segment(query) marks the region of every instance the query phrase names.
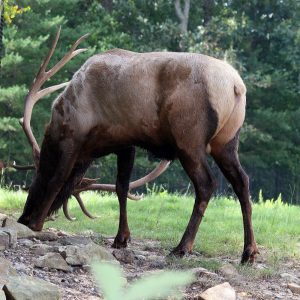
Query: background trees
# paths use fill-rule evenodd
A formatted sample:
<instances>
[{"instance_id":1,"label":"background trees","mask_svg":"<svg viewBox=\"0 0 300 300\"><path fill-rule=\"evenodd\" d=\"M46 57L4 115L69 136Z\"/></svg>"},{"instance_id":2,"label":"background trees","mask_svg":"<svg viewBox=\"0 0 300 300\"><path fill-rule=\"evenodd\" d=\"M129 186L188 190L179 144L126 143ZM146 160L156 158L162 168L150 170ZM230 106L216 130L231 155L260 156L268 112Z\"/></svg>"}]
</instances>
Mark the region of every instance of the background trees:
<instances>
[{"instance_id":1,"label":"background trees","mask_svg":"<svg viewBox=\"0 0 300 300\"><path fill-rule=\"evenodd\" d=\"M265 196L275 197L282 192L284 200L300 202L300 133L300 110L299 106L300 86L300 2L291 0L226 0L157 0L153 1L147 0L96 0L23 0L21 1L10 1L11 5L16 4L21 8L31 7L27 12L16 17L11 25L5 25L4 36L5 51L2 61L0 88L0 159L7 161L16 160L19 164L31 162L30 150L17 121L22 114L24 96L44 55L51 42L49 37L53 35L59 24L63 27L61 40L54 58L58 59L78 36L87 32L92 33L84 45L89 48L88 52L73 60L54 77L53 81L60 82L70 79L75 70L92 54L116 47L137 51L188 51L199 52L228 60L239 70L248 88L247 113L246 122L242 132L240 150L242 161L251 178L252 195L256 198L261 188ZM169 170L158 182L173 191L185 192L188 187L188 181L178 165L174 163ZM40 140L50 112L52 97L42 101L35 110L33 121L34 130ZM114 181L115 159L111 156L96 162L90 171L91 175L102 178L106 181ZM154 158L140 151L133 176L142 175L154 165ZM30 184L30 173L26 179L25 173L6 173L5 183ZM230 190L220 174L216 173L220 180L219 192Z\"/></svg>"}]
</instances>

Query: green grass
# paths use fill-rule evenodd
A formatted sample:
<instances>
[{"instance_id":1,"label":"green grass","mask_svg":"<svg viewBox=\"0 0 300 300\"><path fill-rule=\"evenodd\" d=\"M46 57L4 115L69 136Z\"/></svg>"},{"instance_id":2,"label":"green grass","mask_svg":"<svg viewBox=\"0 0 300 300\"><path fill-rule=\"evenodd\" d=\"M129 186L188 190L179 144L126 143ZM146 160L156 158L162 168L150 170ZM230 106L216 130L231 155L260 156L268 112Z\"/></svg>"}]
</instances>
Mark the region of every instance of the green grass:
<instances>
[{"instance_id":1,"label":"green grass","mask_svg":"<svg viewBox=\"0 0 300 300\"><path fill-rule=\"evenodd\" d=\"M194 200L191 196L172 195L165 192L149 195L139 202L128 200L128 219L132 237L141 239L146 238L160 240L166 251L177 245L187 225L192 209ZM280 199L276 201L268 200L253 204L253 223L256 239L262 255L266 256L270 262L275 263L284 258L300 258L300 207L285 204ZM242 217L239 202L225 197L219 197L211 200L202 222L196 239L194 249L209 258L217 258L221 257L240 258L243 246L243 236ZM115 195L106 194L100 195L92 192L88 192L82 195L88 211L100 217L92 220L83 215L75 200L70 200L70 213L78 219L72 223L64 218L62 211L59 212L59 217L55 222L46 222L45 227L54 227L65 231L81 233L90 231L112 236L116 234L118 226L118 202ZM27 195L22 192L12 192L0 189L0 211L6 213L20 213L23 207Z\"/></svg>"}]
</instances>

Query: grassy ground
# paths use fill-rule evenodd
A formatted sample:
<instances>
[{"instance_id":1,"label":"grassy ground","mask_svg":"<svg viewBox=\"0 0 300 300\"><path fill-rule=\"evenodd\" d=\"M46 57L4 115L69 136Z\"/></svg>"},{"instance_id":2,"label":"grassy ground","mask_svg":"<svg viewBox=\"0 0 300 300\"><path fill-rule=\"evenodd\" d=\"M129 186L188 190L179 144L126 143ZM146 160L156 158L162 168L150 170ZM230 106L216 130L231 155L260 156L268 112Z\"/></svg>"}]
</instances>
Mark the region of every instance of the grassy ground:
<instances>
[{"instance_id":1,"label":"grassy ground","mask_svg":"<svg viewBox=\"0 0 300 300\"><path fill-rule=\"evenodd\" d=\"M183 233L189 219L192 210L193 198L179 195L172 195L165 192L158 194L152 194L137 202L128 200L128 219L132 237L137 238L148 238L162 241L163 246L168 250L177 245ZM285 204L279 199L275 201L261 201L253 205L253 224L257 242L262 253L267 256L270 263L286 258L300 258L300 207ZM208 257L223 257L240 258L243 246L243 236L242 217L239 204L236 200L219 197L211 200L199 230L194 249ZM70 200L70 213L78 219L73 222L66 220L60 210L58 220L52 222L47 222L45 227L54 227L63 230L76 233L91 231L113 236L116 234L118 226L118 203L115 195L105 194L101 195L87 191L83 196L87 209L99 218L91 220L84 216L74 200ZM27 195L22 192L11 192L4 190L0 190L0 212L17 214L21 212Z\"/></svg>"}]
</instances>

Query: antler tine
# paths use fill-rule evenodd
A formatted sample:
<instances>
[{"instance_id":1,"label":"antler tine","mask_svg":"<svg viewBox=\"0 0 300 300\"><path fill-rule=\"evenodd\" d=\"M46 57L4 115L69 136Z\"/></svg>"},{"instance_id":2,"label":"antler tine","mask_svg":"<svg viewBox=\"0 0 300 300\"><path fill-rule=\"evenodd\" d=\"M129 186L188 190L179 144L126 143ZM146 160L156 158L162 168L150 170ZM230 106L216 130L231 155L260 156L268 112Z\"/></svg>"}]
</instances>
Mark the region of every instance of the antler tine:
<instances>
[{"instance_id":1,"label":"antler tine","mask_svg":"<svg viewBox=\"0 0 300 300\"><path fill-rule=\"evenodd\" d=\"M64 200L63 207L63 211L66 218L70 221L75 221L76 219L75 217L71 217L69 213L68 206L68 198L65 202Z\"/></svg>"},{"instance_id":2,"label":"antler tine","mask_svg":"<svg viewBox=\"0 0 300 300\"><path fill-rule=\"evenodd\" d=\"M159 164L154 170L145 176L137 180L130 183L129 186L129 190L136 188L145 184L151 181L152 181L164 172L168 167L170 163L170 161L164 160L159 163ZM96 190L101 191L116 192L116 186L113 184L92 184L88 186L89 187L76 189L76 192L80 192L88 190ZM128 193L127 197L132 200L138 201L143 197L141 196L135 196L129 193Z\"/></svg>"},{"instance_id":3,"label":"antler tine","mask_svg":"<svg viewBox=\"0 0 300 300\"><path fill-rule=\"evenodd\" d=\"M51 47L38 72L26 97L25 102L24 117L20 121L24 131L32 147L33 157L36 168L38 167L39 156L40 150L39 146L34 136L30 125L32 112L33 108L37 101L46 95L51 93L66 86L69 82L64 83L53 86L40 90L40 89L45 82L65 65L67 62L80 53L85 51L88 49L79 49L75 50L79 43L83 41L88 35L87 34L81 37L73 44L71 48L59 62L47 72L46 69L53 54L57 45L60 35L61 27L59 27Z\"/></svg>"},{"instance_id":4,"label":"antler tine","mask_svg":"<svg viewBox=\"0 0 300 300\"><path fill-rule=\"evenodd\" d=\"M81 198L79 193L73 193L73 195L76 199L83 213L88 217L92 219L98 218L94 216L89 213L86 208L83 202L82 198Z\"/></svg>"},{"instance_id":5,"label":"antler tine","mask_svg":"<svg viewBox=\"0 0 300 300\"><path fill-rule=\"evenodd\" d=\"M170 163L170 161L164 160L162 160L156 168L151 172L145 176L135 181L130 183L129 188L129 190L136 188L152 181L163 173L169 167Z\"/></svg>"},{"instance_id":6,"label":"antler tine","mask_svg":"<svg viewBox=\"0 0 300 300\"><path fill-rule=\"evenodd\" d=\"M37 78L36 76L37 79L41 73L45 73L46 68L48 65L51 58L52 57L58 42L60 35L61 30L61 26L60 25L57 31L56 35L52 43L52 45L46 57L41 65L41 66L37 74Z\"/></svg>"},{"instance_id":7,"label":"antler tine","mask_svg":"<svg viewBox=\"0 0 300 300\"><path fill-rule=\"evenodd\" d=\"M70 60L74 57L83 52L87 50L87 49L84 48L75 50L76 48L89 34L85 34L76 41L71 48L59 62L48 71L46 73L48 78L47 79L52 76L59 70Z\"/></svg>"}]
</instances>

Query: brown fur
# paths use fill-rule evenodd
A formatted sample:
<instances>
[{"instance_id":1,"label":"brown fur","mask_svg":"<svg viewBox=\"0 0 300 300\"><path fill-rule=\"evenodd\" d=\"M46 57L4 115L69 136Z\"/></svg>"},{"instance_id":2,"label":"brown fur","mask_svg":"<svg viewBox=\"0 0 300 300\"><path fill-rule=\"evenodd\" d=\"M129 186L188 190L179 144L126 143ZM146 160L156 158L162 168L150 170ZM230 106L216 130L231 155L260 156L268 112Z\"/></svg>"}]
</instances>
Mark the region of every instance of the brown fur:
<instances>
[{"instance_id":1,"label":"brown fur","mask_svg":"<svg viewBox=\"0 0 300 300\"><path fill-rule=\"evenodd\" d=\"M226 63L204 55L184 53L136 53L119 49L115 49L105 53L91 57L74 76L70 84L53 104L52 117L43 146L47 147L49 137L55 148L57 161L47 174L40 172L32 190L29 195L25 209L20 221L30 219L29 227L39 231L43 224L44 218L58 208L70 193L70 188L75 182L79 182L85 168L79 168L77 163L112 153L118 153L117 193L120 205L120 223L114 246L119 247L126 246L129 235L126 211L126 199L134 152L132 146L140 146L163 158L173 159L178 158L194 185L196 197L193 212L186 230L178 246L174 249L173 254L180 255L191 252L197 231L215 186L215 182L210 173L206 160L206 152L210 151L224 173L232 184L241 202L244 220L245 236L243 262L253 259L257 251L252 229L250 205L244 173L239 166L237 152L231 149L231 143L237 144L237 135L245 117L246 89L238 73ZM46 170L48 166L47 157L51 157L50 151L41 152L40 168ZM38 194L37 182L45 182L44 177L49 181L41 198ZM39 197L39 208L34 207ZM226 158L231 162L227 167Z\"/></svg>"}]
</instances>

